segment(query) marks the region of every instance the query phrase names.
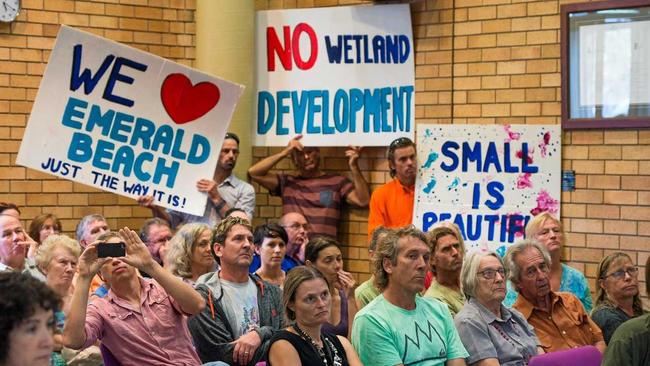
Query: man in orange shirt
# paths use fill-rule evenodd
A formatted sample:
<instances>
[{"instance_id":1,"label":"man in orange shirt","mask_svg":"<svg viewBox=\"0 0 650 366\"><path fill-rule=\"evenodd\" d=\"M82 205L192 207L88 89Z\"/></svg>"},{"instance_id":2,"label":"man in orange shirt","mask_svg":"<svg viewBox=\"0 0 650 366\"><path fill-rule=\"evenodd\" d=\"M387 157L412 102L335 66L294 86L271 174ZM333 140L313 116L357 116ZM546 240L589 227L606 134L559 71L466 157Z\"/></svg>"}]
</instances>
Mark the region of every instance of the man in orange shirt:
<instances>
[{"instance_id":1,"label":"man in orange shirt","mask_svg":"<svg viewBox=\"0 0 650 366\"><path fill-rule=\"evenodd\" d=\"M546 248L537 241L526 239L518 242L509 247L505 256L504 261L509 273L508 278L520 294L512 308L519 310L534 329L542 347L547 353L588 345L592 345L598 348L602 353L606 348L602 332L598 326L591 320L579 299L574 295L568 292L552 292L550 285L549 272L551 265L551 258Z\"/></svg>"},{"instance_id":2,"label":"man in orange shirt","mask_svg":"<svg viewBox=\"0 0 650 366\"><path fill-rule=\"evenodd\" d=\"M388 159L391 175L394 179L376 189L372 194L369 206L370 210L368 224L368 237L370 238L377 225L389 228L393 228L406 226L412 223L415 181L417 172L417 161L415 143L410 139L402 136L390 143L388 153Z\"/></svg>"}]
</instances>

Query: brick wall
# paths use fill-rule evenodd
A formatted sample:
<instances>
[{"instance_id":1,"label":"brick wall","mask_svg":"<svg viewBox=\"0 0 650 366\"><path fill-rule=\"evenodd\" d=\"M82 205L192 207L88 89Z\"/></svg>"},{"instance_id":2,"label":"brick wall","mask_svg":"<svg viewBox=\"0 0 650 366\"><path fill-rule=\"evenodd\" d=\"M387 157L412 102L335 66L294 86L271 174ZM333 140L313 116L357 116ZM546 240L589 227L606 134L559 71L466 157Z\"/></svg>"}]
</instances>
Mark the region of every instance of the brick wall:
<instances>
[{"instance_id":1,"label":"brick wall","mask_svg":"<svg viewBox=\"0 0 650 366\"><path fill-rule=\"evenodd\" d=\"M139 228L144 218L150 215L149 211L133 205L133 201L83 185L64 180L15 165L15 160L34 99L52 47L60 25L65 24L150 52L186 65L193 65L195 45L194 0L116 0L94 1L44 0L22 0L22 10L17 20L10 24L0 23L0 201L9 201L20 205L23 219L29 219L43 212L53 212L62 219L65 232L72 233L80 217L90 213L101 213L106 216L112 229L126 225Z\"/></svg>"}]
</instances>

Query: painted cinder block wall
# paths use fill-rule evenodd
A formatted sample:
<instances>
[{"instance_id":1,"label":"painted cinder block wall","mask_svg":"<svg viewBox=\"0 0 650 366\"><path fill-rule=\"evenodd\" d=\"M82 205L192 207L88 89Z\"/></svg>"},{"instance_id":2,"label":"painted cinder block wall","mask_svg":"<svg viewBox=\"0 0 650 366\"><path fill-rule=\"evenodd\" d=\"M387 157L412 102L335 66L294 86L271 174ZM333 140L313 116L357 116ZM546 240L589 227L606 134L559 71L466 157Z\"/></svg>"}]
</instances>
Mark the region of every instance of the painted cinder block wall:
<instances>
[{"instance_id":1,"label":"painted cinder block wall","mask_svg":"<svg viewBox=\"0 0 650 366\"><path fill-rule=\"evenodd\" d=\"M411 1L416 62L416 121L429 123L486 124L560 124L560 5L567 1L475 0ZM86 1L58 0L22 0L23 10L18 20L10 25L0 23L0 200L15 202L22 207L23 218L28 219L42 212L53 212L62 218L65 231L71 233L80 217L94 211L104 214L113 228L129 225L137 228L150 213L130 200L15 165L15 158L43 71L60 24L68 24L188 65L193 65L195 58L195 0L108 0ZM613 250L624 250L642 267L650 252L650 130L595 130L563 132L563 168L576 171L576 191L562 193L562 212L567 238L564 259L587 274L594 291L597 262ZM347 209L340 227L347 268L362 280L368 277L366 234L367 210ZM390 180L384 148L365 148L360 164L372 189ZM351 0L255 0L256 10L348 5L370 2ZM267 194L266 190L258 188L255 224L281 216L280 200ZM323 167L329 171L347 173L347 164L343 148L323 148ZM257 147L252 149L255 161L279 150ZM291 163L287 160L278 165L280 170L291 171Z\"/></svg>"}]
</instances>

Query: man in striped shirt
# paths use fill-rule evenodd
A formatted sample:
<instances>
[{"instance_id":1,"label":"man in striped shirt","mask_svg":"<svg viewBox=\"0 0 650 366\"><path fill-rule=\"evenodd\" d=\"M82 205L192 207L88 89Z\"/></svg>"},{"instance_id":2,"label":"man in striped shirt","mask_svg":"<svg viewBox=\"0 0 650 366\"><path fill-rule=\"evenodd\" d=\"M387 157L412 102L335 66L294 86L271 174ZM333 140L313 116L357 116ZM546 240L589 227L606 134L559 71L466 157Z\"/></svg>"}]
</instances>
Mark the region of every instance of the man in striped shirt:
<instances>
[{"instance_id":1,"label":"man in striped shirt","mask_svg":"<svg viewBox=\"0 0 650 366\"><path fill-rule=\"evenodd\" d=\"M304 147L300 141L303 135L298 135L291 140L285 149L260 161L252 166L248 171L251 179L267 189L273 195L282 197L283 207L283 214L291 212L299 212L305 217L312 228L311 234L337 237L337 227L340 216L341 207L344 202L359 207L367 207L370 196L368 186L359 168L358 164L361 148L350 146L346 152L352 179L336 174L329 174L320 170L320 151L318 147ZM290 155L297 170L297 174L274 173L270 171L282 160Z\"/></svg>"}]
</instances>

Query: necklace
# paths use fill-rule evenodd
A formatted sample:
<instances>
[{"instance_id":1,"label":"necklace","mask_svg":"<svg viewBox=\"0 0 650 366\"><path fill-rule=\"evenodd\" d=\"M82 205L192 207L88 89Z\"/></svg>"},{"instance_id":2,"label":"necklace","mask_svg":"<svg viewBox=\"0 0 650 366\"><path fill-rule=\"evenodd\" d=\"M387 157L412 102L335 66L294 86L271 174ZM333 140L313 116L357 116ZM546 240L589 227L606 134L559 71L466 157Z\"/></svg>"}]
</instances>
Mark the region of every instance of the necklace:
<instances>
[{"instance_id":1,"label":"necklace","mask_svg":"<svg viewBox=\"0 0 650 366\"><path fill-rule=\"evenodd\" d=\"M312 338L301 329L296 322L292 325L298 335L312 346L322 360L324 365L326 366L330 365L330 359L332 366L342 366L342 360L338 354L337 349L329 338L325 337L321 334L320 339L323 345L320 348L313 338Z\"/></svg>"}]
</instances>

